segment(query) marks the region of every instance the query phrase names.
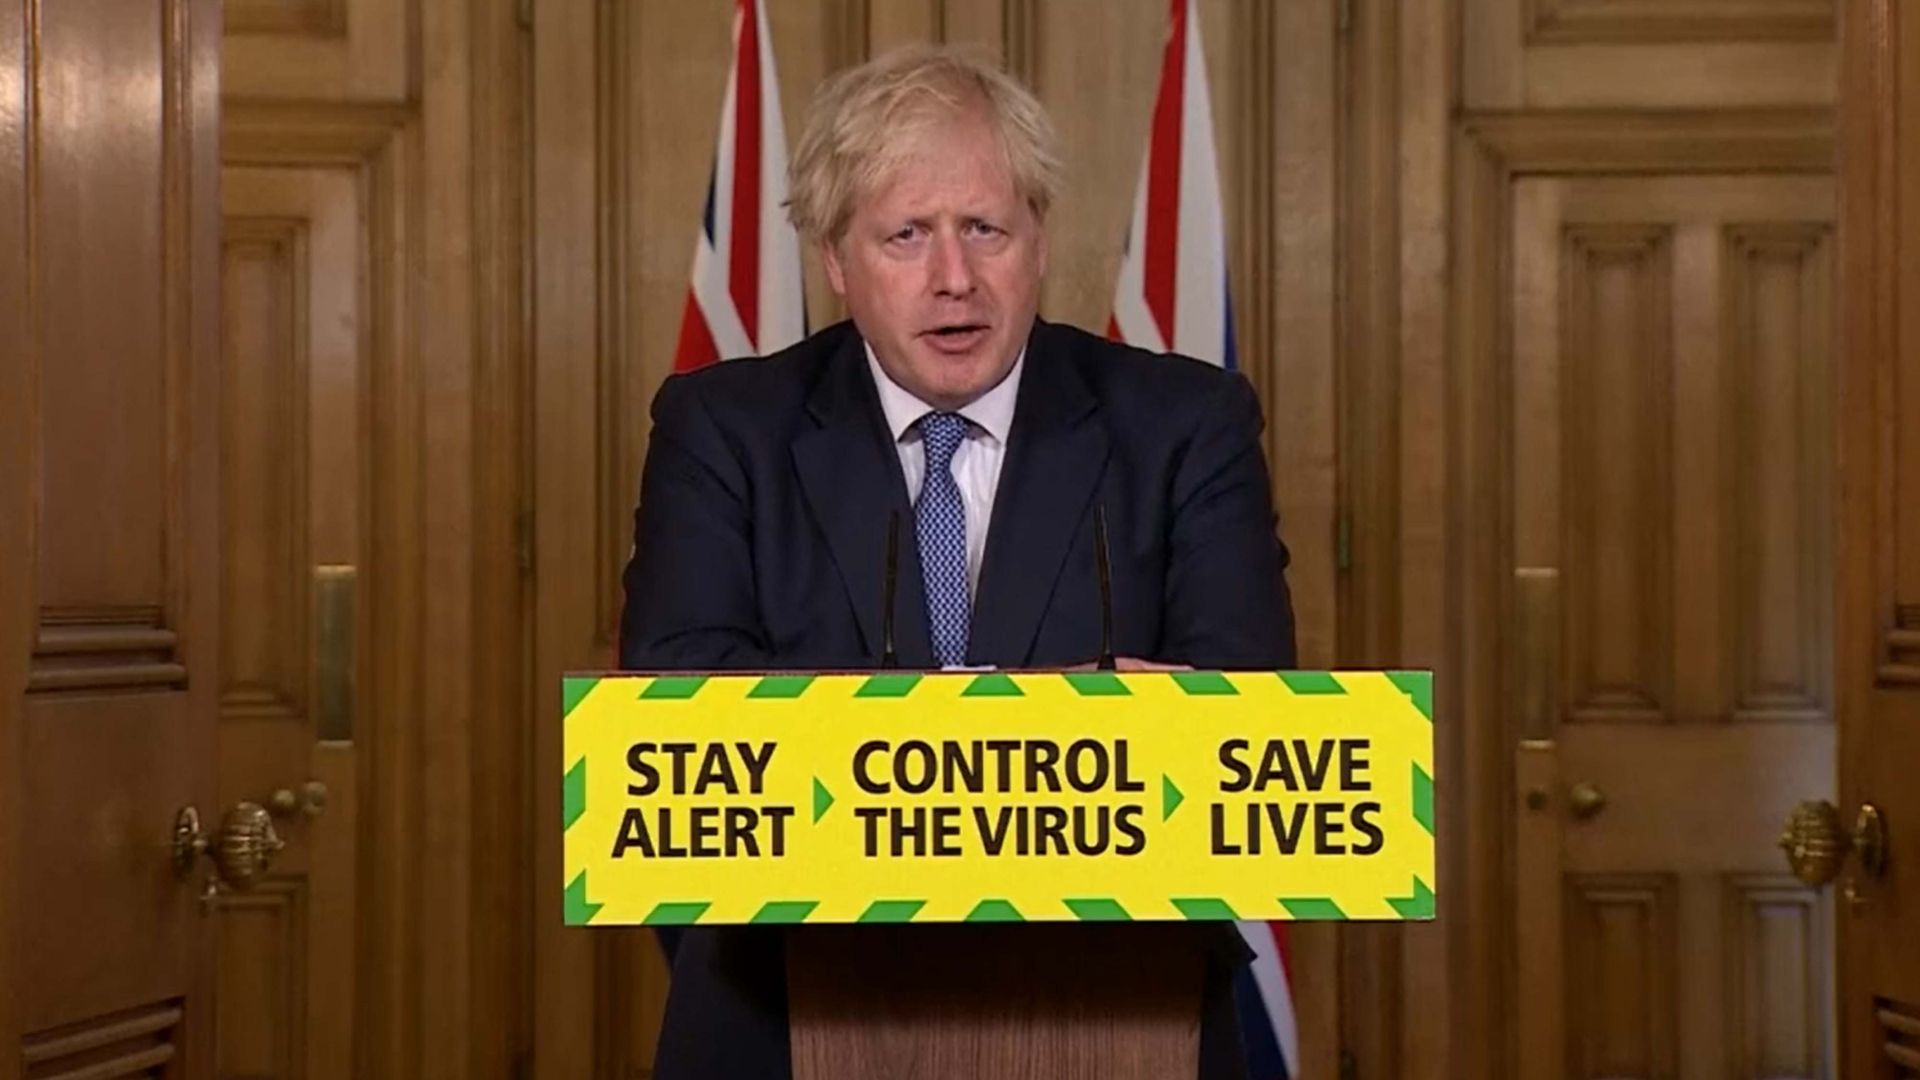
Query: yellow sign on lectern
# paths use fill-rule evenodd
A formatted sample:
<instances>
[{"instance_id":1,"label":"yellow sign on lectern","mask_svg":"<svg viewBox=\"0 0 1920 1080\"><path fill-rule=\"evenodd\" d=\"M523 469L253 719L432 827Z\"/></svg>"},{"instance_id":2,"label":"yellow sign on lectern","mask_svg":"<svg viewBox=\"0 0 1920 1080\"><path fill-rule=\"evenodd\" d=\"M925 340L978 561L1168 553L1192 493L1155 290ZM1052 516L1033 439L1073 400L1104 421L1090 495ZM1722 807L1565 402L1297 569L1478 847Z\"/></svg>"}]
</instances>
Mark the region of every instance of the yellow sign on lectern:
<instances>
[{"instance_id":1,"label":"yellow sign on lectern","mask_svg":"<svg viewBox=\"0 0 1920 1080\"><path fill-rule=\"evenodd\" d=\"M881 673L868 675L570 676L564 682L565 920L571 925L1235 919L1429 919L1435 909L1432 696L1429 672Z\"/></svg>"}]
</instances>

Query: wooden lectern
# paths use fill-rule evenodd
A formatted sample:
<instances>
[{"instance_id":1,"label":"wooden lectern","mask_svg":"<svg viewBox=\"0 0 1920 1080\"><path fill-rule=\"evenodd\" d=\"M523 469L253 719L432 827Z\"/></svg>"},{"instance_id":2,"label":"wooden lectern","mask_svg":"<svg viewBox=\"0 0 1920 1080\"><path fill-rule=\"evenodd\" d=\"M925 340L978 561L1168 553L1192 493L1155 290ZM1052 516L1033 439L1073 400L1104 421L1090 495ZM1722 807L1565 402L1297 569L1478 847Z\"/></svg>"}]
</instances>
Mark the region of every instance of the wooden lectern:
<instances>
[{"instance_id":1,"label":"wooden lectern","mask_svg":"<svg viewBox=\"0 0 1920 1080\"><path fill-rule=\"evenodd\" d=\"M1196 1077L1207 962L1220 928L1201 923L1097 923L802 926L789 931L787 956L793 1075L796 1080L1149 1080Z\"/></svg>"}]
</instances>

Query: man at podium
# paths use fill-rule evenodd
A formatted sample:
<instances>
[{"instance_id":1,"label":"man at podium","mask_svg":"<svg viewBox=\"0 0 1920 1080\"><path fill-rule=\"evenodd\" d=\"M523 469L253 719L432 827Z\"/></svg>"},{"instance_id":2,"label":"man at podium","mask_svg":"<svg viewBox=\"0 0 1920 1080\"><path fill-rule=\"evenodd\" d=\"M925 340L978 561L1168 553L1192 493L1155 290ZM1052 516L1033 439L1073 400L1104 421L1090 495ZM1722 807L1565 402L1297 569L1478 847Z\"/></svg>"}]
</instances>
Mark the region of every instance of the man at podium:
<instances>
[{"instance_id":1,"label":"man at podium","mask_svg":"<svg viewBox=\"0 0 1920 1080\"><path fill-rule=\"evenodd\" d=\"M1004 72L962 50L921 48L892 53L834 78L815 100L792 161L790 217L819 252L852 317L766 359L724 363L668 379L655 400L621 629L621 665L632 670L811 670L971 666L1059 669L1117 654L1125 667L1282 668L1294 664L1293 622L1262 446L1259 402L1241 376L1185 357L1152 355L1036 316L1049 251L1044 223L1061 183L1052 127L1037 99ZM748 928L689 928L678 942L655 1074L662 1079L790 1075L782 931ZM1210 996L1200 1039L1203 1077L1244 1074L1225 979Z\"/></svg>"}]
</instances>

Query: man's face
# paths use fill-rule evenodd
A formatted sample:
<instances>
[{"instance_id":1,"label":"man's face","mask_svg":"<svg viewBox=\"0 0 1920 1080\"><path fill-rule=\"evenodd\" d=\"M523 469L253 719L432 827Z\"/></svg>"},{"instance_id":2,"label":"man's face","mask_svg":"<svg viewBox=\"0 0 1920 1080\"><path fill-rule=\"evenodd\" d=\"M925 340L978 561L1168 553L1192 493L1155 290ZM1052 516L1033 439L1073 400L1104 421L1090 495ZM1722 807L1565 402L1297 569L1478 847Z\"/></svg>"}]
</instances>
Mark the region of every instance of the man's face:
<instances>
[{"instance_id":1,"label":"man's face","mask_svg":"<svg viewBox=\"0 0 1920 1080\"><path fill-rule=\"evenodd\" d=\"M955 411L996 386L1010 370L1032 327L1048 253L1041 223L1015 191L1004 156L989 124L975 111L965 111L925 130L901 165L856 203L843 239L824 248L825 269L833 289L845 298L853 319L887 374L899 385L936 408Z\"/></svg>"}]
</instances>

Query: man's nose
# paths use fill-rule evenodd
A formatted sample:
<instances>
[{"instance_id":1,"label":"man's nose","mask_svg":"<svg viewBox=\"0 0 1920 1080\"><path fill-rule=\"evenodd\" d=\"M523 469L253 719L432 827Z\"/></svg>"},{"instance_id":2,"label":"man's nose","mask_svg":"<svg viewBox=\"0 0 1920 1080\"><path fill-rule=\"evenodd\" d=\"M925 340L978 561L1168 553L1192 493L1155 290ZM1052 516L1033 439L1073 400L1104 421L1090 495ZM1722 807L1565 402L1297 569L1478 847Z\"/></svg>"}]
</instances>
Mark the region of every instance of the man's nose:
<instances>
[{"instance_id":1,"label":"man's nose","mask_svg":"<svg viewBox=\"0 0 1920 1080\"><path fill-rule=\"evenodd\" d=\"M975 284L975 274L971 254L962 238L951 234L935 234L929 254L931 283L934 293L944 296L966 296L972 292Z\"/></svg>"}]
</instances>

